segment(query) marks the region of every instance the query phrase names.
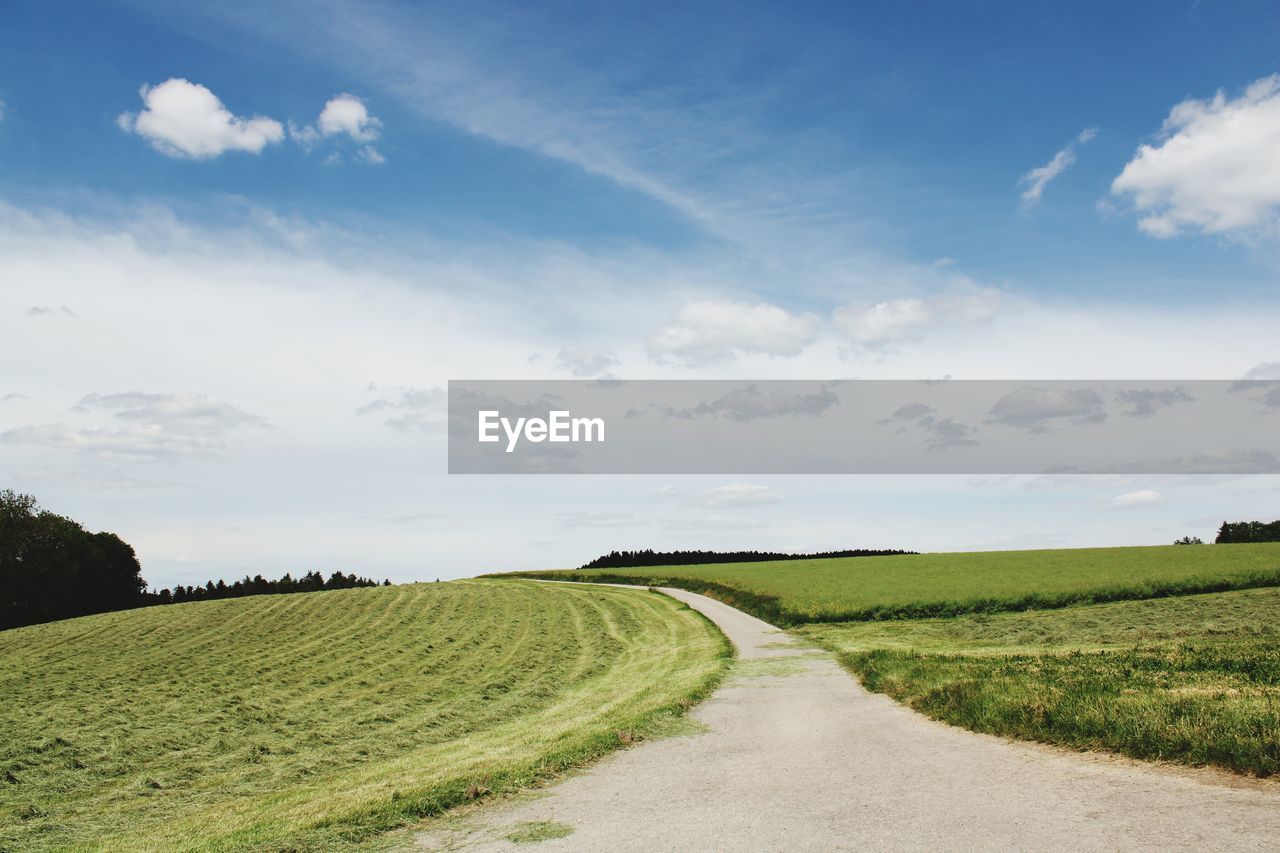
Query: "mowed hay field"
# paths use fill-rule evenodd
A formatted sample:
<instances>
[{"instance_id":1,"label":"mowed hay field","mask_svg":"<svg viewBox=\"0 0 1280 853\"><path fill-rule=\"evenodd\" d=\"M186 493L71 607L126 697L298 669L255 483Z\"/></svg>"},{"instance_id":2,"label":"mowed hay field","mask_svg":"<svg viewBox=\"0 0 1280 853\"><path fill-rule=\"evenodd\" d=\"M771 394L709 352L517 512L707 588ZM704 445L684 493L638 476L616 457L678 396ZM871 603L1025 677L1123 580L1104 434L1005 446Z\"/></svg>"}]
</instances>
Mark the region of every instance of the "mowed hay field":
<instances>
[{"instance_id":1,"label":"mowed hay field","mask_svg":"<svg viewBox=\"0 0 1280 853\"><path fill-rule=\"evenodd\" d=\"M1219 767L1266 777L1280 772L1280 589L1271 588L1026 612L935 619L811 625L793 631L829 649L872 690L883 692L934 718L980 731L1088 749L1105 748L1137 757Z\"/></svg>"},{"instance_id":2,"label":"mowed hay field","mask_svg":"<svg viewBox=\"0 0 1280 853\"><path fill-rule=\"evenodd\" d=\"M0 632L0 849L334 849L486 793L511 789L660 731L719 680L731 650L704 617L667 597L643 591L514 581L473 581L244 598L125 611Z\"/></svg>"},{"instance_id":3,"label":"mowed hay field","mask_svg":"<svg viewBox=\"0 0 1280 853\"><path fill-rule=\"evenodd\" d=\"M1014 611L1222 590L1280 585L1280 543L1168 546L927 554L686 566L520 573L524 576L671 585L713 595L776 624L932 617L978 612Z\"/></svg>"}]
</instances>

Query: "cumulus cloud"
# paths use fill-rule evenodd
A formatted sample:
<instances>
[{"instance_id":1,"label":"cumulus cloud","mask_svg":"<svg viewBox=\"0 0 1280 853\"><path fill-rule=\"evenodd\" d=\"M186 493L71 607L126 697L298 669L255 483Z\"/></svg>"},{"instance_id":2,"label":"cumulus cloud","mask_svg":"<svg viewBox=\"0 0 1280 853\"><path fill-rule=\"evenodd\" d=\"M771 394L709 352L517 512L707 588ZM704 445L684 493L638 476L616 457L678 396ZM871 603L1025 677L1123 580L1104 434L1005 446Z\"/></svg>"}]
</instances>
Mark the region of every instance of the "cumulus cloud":
<instances>
[{"instance_id":1,"label":"cumulus cloud","mask_svg":"<svg viewBox=\"0 0 1280 853\"><path fill-rule=\"evenodd\" d=\"M1139 490L1116 496L1109 501L1110 508L1119 509L1128 509L1146 506L1150 506L1164 503L1166 499L1164 495L1154 490Z\"/></svg>"},{"instance_id":2,"label":"cumulus cloud","mask_svg":"<svg viewBox=\"0 0 1280 853\"><path fill-rule=\"evenodd\" d=\"M791 357L800 354L817 336L820 321L812 314L794 314L776 306L764 303L707 300L687 303L680 308L672 319L647 337L649 356L657 361L674 361L692 367L733 360L740 354L761 354L773 357Z\"/></svg>"},{"instance_id":3,"label":"cumulus cloud","mask_svg":"<svg viewBox=\"0 0 1280 853\"><path fill-rule=\"evenodd\" d=\"M94 456L113 457L173 458L190 455L205 455L224 449L227 436L235 429L245 426L268 427L266 420L232 404L192 394L157 394L137 392L111 394L88 394L73 409L79 413L110 412L113 418L124 423L120 426L79 428L60 423L21 426L0 433L0 442L30 444L80 452Z\"/></svg>"},{"instance_id":4,"label":"cumulus cloud","mask_svg":"<svg viewBox=\"0 0 1280 853\"><path fill-rule=\"evenodd\" d=\"M557 365L560 369L580 378L592 378L606 376L612 368L620 364L618 356L610 350L604 349L561 349L557 355Z\"/></svg>"},{"instance_id":5,"label":"cumulus cloud","mask_svg":"<svg viewBox=\"0 0 1280 853\"><path fill-rule=\"evenodd\" d=\"M320 140L344 135L361 144L354 156L358 161L377 165L385 162L385 157L370 144L380 136L382 124L379 119L369 114L367 107L361 99L354 95L342 93L329 100L323 108L315 124L302 126L290 125L289 132L291 137L308 150ZM341 156L334 151L325 162L338 162Z\"/></svg>"},{"instance_id":6,"label":"cumulus cloud","mask_svg":"<svg viewBox=\"0 0 1280 853\"><path fill-rule=\"evenodd\" d=\"M1157 144L1143 144L1112 184L1111 194L1130 197L1136 210L1144 214L1137 225L1146 234L1160 238L1170 238L1189 228L1209 234L1243 232L1275 225L1280 199L1280 110L1280 75L1273 75L1253 82L1239 98L1229 99L1221 89L1209 100L1189 99L1175 106L1162 126Z\"/></svg>"},{"instance_id":7,"label":"cumulus cloud","mask_svg":"<svg viewBox=\"0 0 1280 853\"><path fill-rule=\"evenodd\" d=\"M1029 208L1039 203L1046 186L1068 168L1076 161L1076 146L1089 143L1097 134L1096 128L1087 128L1079 133L1075 140L1057 152L1049 162L1042 166L1030 170L1019 179L1019 185L1025 187L1021 195L1021 200L1024 207Z\"/></svg>"},{"instance_id":8,"label":"cumulus cloud","mask_svg":"<svg viewBox=\"0 0 1280 853\"><path fill-rule=\"evenodd\" d=\"M964 286L930 298L901 298L873 304L853 304L836 309L832 316L835 327L858 345L870 349L885 348L903 340L917 339L929 328L966 325L989 321L999 310L1002 298L1000 291L990 287Z\"/></svg>"},{"instance_id":9,"label":"cumulus cloud","mask_svg":"<svg viewBox=\"0 0 1280 853\"><path fill-rule=\"evenodd\" d=\"M146 138L154 148L167 156L194 159L211 159L231 150L259 153L267 145L284 139L284 128L278 121L262 116L247 118L234 116L213 92L204 86L181 78L172 78L155 87L143 86L139 92L146 107L139 113L124 112L117 117L117 124L122 129Z\"/></svg>"},{"instance_id":10,"label":"cumulus cloud","mask_svg":"<svg viewBox=\"0 0 1280 853\"><path fill-rule=\"evenodd\" d=\"M362 100L356 96L344 93L333 98L326 103L318 119L318 127L321 134L327 136L346 134L356 141L370 142L378 138L381 125L380 119L370 116Z\"/></svg>"}]
</instances>

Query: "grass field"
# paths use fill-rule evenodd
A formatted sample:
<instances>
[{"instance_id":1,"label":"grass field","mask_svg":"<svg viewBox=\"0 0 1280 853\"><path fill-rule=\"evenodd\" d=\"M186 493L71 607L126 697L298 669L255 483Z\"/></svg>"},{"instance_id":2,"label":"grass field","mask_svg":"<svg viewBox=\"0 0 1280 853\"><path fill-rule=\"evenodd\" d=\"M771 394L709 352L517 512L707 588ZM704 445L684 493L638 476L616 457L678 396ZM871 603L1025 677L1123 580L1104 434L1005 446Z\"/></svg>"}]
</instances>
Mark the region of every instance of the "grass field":
<instances>
[{"instance_id":1,"label":"grass field","mask_svg":"<svg viewBox=\"0 0 1280 853\"><path fill-rule=\"evenodd\" d=\"M1083 748L1104 748L1143 758L1212 765L1265 777L1280 772L1280 589L1271 588L1026 612L936 619L809 625L793 631L829 649L872 690L883 692L930 716L975 730Z\"/></svg>"},{"instance_id":2,"label":"grass field","mask_svg":"<svg viewBox=\"0 0 1280 853\"><path fill-rule=\"evenodd\" d=\"M1062 607L1074 604L1153 598L1161 596L1280 585L1280 543L1259 544L1076 549L931 554L650 568L522 573L526 576L671 585L714 595L775 624L792 625L816 622L916 618Z\"/></svg>"},{"instance_id":3,"label":"grass field","mask_svg":"<svg viewBox=\"0 0 1280 853\"><path fill-rule=\"evenodd\" d=\"M512 789L641 737L659 733L721 677L730 650L718 632L698 614L662 595L601 587L477 581L258 597L186 604L100 615L0 632L0 849L332 849L491 791Z\"/></svg>"}]
</instances>

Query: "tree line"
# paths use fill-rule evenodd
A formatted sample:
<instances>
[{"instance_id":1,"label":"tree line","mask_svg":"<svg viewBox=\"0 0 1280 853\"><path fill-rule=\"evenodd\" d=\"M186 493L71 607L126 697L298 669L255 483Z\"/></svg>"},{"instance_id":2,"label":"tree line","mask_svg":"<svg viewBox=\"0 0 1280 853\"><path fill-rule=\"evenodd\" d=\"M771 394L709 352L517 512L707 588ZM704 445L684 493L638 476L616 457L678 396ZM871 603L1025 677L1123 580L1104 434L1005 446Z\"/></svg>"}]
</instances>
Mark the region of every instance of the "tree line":
<instances>
[{"instance_id":1,"label":"tree line","mask_svg":"<svg viewBox=\"0 0 1280 853\"><path fill-rule=\"evenodd\" d=\"M154 592L143 593L149 604L165 604L239 597L262 594L274 594L318 591L390 585L389 579L381 582L351 574L347 575L340 571L333 572L327 580L319 572L311 571L295 580L288 572L279 580L268 580L261 575L247 576L228 585L224 580L208 581L205 585L185 586L179 585Z\"/></svg>"},{"instance_id":2,"label":"tree line","mask_svg":"<svg viewBox=\"0 0 1280 853\"><path fill-rule=\"evenodd\" d=\"M1219 543L1251 543L1280 541L1280 519L1272 522L1249 521L1232 523L1224 521L1220 528L1215 541Z\"/></svg>"},{"instance_id":3,"label":"tree line","mask_svg":"<svg viewBox=\"0 0 1280 853\"><path fill-rule=\"evenodd\" d=\"M0 629L136 607L262 594L303 592L379 585L374 580L336 571L327 580L315 570L295 579L288 574L276 581L257 575L228 584L219 579L200 586L180 586L150 592L133 547L112 532L90 533L79 523L41 508L34 497L5 489L0 492Z\"/></svg>"},{"instance_id":4,"label":"tree line","mask_svg":"<svg viewBox=\"0 0 1280 853\"><path fill-rule=\"evenodd\" d=\"M913 554L918 552L895 549L856 549L799 554L758 551L718 551L680 550L664 552L647 549L631 551L612 551L579 567L583 569L602 569L749 562L899 555Z\"/></svg>"}]
</instances>

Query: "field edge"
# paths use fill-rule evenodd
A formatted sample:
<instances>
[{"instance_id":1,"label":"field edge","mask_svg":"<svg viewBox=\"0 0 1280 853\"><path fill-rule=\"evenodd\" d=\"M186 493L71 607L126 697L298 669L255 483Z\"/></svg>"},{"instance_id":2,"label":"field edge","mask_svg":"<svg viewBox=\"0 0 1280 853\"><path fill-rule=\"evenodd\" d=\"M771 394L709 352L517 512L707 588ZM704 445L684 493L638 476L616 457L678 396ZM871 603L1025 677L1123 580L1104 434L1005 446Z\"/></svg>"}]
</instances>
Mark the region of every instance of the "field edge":
<instances>
[{"instance_id":1,"label":"field edge","mask_svg":"<svg viewBox=\"0 0 1280 853\"><path fill-rule=\"evenodd\" d=\"M963 601L920 602L837 611L800 612L783 606L778 597L752 592L726 584L692 578L644 573L630 574L610 572L573 576L581 570L550 570L489 574L480 576L491 579L516 578L581 583L638 585L652 587L666 586L708 596L779 627L796 627L807 624L909 620L1039 610L1051 610L1116 602L1155 599L1273 587L1280 587L1280 568L1230 577L1209 576L1173 581L1151 581L1054 594L1033 593L1010 599L980 598Z\"/></svg>"}]
</instances>

